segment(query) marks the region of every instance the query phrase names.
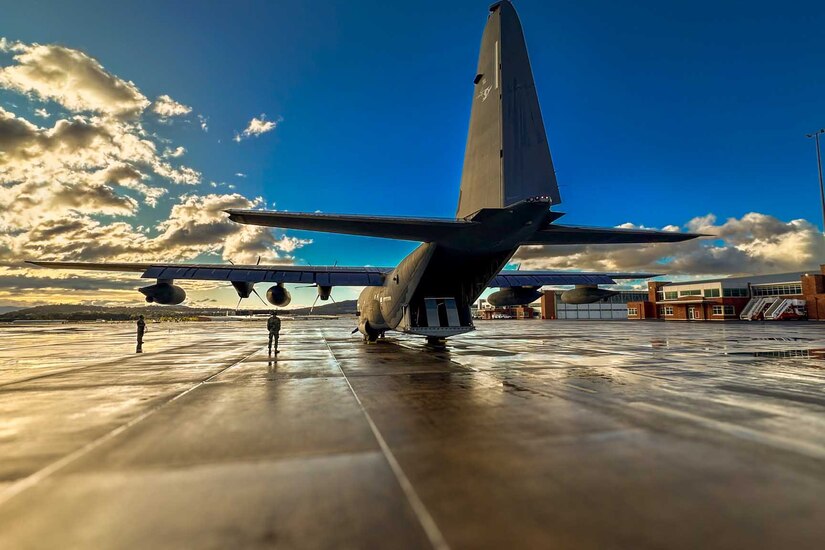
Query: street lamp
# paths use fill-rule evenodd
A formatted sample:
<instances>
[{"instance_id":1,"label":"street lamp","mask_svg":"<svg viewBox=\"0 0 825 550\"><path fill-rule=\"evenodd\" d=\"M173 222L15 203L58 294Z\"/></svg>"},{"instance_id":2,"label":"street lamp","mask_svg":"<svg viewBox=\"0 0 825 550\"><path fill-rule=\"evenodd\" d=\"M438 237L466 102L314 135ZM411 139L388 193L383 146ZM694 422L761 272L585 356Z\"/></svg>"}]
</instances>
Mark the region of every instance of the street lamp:
<instances>
[{"instance_id":1,"label":"street lamp","mask_svg":"<svg viewBox=\"0 0 825 550\"><path fill-rule=\"evenodd\" d=\"M820 190L822 212L823 214L823 232L825 232L825 187L823 184L823 174L822 165L819 136L825 133L825 129L821 129L811 134L806 134L806 138L814 138L815 140L817 159Z\"/></svg>"}]
</instances>

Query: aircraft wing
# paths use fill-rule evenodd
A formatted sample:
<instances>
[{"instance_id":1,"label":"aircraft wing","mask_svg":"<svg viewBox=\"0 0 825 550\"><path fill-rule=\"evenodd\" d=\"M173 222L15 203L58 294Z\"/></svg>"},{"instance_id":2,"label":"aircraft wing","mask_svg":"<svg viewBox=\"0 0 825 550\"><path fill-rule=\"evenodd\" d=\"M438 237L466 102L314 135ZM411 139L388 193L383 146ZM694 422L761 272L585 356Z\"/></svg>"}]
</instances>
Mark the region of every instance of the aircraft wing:
<instances>
[{"instance_id":1,"label":"aircraft wing","mask_svg":"<svg viewBox=\"0 0 825 550\"><path fill-rule=\"evenodd\" d=\"M621 244L644 243L679 242L707 235L666 231L645 230L641 229L610 228L571 226L552 224L536 232L530 240L521 244L528 245L563 245L586 244Z\"/></svg>"},{"instance_id":2,"label":"aircraft wing","mask_svg":"<svg viewBox=\"0 0 825 550\"><path fill-rule=\"evenodd\" d=\"M499 273L490 283L487 287L494 288L523 287L538 287L546 285L588 285L615 284L617 279L646 279L658 276L660 274L644 273L631 273L609 272L600 273L592 272L550 271L538 271L506 270Z\"/></svg>"},{"instance_id":3,"label":"aircraft wing","mask_svg":"<svg viewBox=\"0 0 825 550\"><path fill-rule=\"evenodd\" d=\"M65 262L55 261L28 261L29 264L50 268L101 271L142 272L141 278L176 280L182 279L197 280L208 280L234 282L248 282L316 284L320 286L382 286L385 274L394 269L385 267L309 266L298 266L194 264Z\"/></svg>"}]
</instances>

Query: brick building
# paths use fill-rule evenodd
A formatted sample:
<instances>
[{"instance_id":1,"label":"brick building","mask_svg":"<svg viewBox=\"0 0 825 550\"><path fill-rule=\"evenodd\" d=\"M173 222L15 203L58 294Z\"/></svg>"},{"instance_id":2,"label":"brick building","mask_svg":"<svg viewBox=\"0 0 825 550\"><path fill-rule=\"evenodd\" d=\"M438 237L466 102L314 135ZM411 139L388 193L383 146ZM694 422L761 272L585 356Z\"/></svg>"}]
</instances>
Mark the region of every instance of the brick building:
<instances>
[{"instance_id":1,"label":"brick building","mask_svg":"<svg viewBox=\"0 0 825 550\"><path fill-rule=\"evenodd\" d=\"M628 319L696 320L774 320L807 318L813 320L825 320L825 264L817 272L804 272L677 282L652 281L648 283L648 301L628 302Z\"/></svg>"}]
</instances>

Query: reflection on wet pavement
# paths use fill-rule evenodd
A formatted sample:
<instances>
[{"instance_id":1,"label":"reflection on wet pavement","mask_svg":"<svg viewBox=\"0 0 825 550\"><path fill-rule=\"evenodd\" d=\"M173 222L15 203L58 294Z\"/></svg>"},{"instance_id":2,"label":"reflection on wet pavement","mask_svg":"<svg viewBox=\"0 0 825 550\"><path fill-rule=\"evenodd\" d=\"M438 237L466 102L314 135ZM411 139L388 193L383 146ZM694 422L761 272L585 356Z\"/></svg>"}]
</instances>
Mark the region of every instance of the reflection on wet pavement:
<instances>
[{"instance_id":1,"label":"reflection on wet pavement","mask_svg":"<svg viewBox=\"0 0 825 550\"><path fill-rule=\"evenodd\" d=\"M507 321L479 323L479 329L435 350L414 337L394 336L370 346L351 334L351 320L284 323L278 359L267 356L265 327L255 322L150 324L143 355L133 354L134 327L122 323L0 327L0 547L222 547L229 546L350 547L378 546L495 548L507 545L577 548L821 547L825 524L825 330L816 323L710 323Z\"/></svg>"}]
</instances>

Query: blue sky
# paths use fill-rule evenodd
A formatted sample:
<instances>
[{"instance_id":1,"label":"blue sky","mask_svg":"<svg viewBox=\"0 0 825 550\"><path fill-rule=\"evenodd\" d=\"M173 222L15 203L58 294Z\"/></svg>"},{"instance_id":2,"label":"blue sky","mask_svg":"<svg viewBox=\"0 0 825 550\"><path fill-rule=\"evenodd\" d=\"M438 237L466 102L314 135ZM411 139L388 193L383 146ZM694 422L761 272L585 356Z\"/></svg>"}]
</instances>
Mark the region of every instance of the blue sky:
<instances>
[{"instance_id":1,"label":"blue sky","mask_svg":"<svg viewBox=\"0 0 825 550\"><path fill-rule=\"evenodd\" d=\"M158 126L160 133L187 148L186 163L203 173L203 187L211 181L234 184L247 197L262 195L270 206L290 210L448 217L454 215L479 41L486 17L487 2L458 1L434 5L388 2L143 2L135 5L107 2L31 2L4 5L0 36L28 43L56 43L82 50L120 78L134 82L148 98L166 93L208 119L209 132L201 132L195 118ZM563 201L564 223L612 226L627 222L653 227L684 224L693 217L713 213L721 220L756 211L785 221L800 218L820 224L814 148L804 134L825 125L825 2L680 2L540 1L522 0L514 3L522 20ZM315 241L295 252L299 262L392 265L415 245L409 243L330 235L292 233ZM259 114L283 119L275 131L236 143L231 137ZM140 211L142 222L166 214L176 196L166 195L156 209ZM13 99L13 94L0 90L0 98Z\"/></svg>"}]
</instances>

